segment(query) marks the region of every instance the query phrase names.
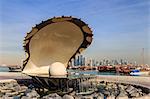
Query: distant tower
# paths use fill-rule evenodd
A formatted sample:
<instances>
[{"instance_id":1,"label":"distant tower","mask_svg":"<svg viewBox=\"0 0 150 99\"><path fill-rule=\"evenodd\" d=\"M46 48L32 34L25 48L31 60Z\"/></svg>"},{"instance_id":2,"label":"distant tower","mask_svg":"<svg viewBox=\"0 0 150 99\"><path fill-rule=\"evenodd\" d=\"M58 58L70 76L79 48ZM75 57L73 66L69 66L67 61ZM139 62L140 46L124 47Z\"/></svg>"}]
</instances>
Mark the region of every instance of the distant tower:
<instances>
[{"instance_id":1,"label":"distant tower","mask_svg":"<svg viewBox=\"0 0 150 99\"><path fill-rule=\"evenodd\" d=\"M137 64L136 60L134 63L135 67Z\"/></svg>"},{"instance_id":2,"label":"distant tower","mask_svg":"<svg viewBox=\"0 0 150 99\"><path fill-rule=\"evenodd\" d=\"M83 55L80 55L79 63L81 67L83 63Z\"/></svg>"},{"instance_id":3,"label":"distant tower","mask_svg":"<svg viewBox=\"0 0 150 99\"><path fill-rule=\"evenodd\" d=\"M74 61L76 59L72 59L71 61L71 65L72 67L75 66Z\"/></svg>"},{"instance_id":4,"label":"distant tower","mask_svg":"<svg viewBox=\"0 0 150 99\"><path fill-rule=\"evenodd\" d=\"M78 55L77 61L77 65L78 67L80 65L79 61L80 63L80 55Z\"/></svg>"},{"instance_id":5,"label":"distant tower","mask_svg":"<svg viewBox=\"0 0 150 99\"><path fill-rule=\"evenodd\" d=\"M74 66L77 66L77 60L78 56L75 56L74 61Z\"/></svg>"},{"instance_id":6,"label":"distant tower","mask_svg":"<svg viewBox=\"0 0 150 99\"><path fill-rule=\"evenodd\" d=\"M82 62L82 66L85 66L85 57L83 57Z\"/></svg>"}]
</instances>

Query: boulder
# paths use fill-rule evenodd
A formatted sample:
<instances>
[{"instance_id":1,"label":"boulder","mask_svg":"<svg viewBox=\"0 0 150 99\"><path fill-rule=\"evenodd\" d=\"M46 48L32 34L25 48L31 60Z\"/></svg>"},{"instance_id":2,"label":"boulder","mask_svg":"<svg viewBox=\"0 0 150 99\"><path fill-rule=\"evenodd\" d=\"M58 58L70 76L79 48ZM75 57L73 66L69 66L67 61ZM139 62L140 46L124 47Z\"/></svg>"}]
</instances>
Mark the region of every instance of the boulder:
<instances>
[{"instance_id":1,"label":"boulder","mask_svg":"<svg viewBox=\"0 0 150 99\"><path fill-rule=\"evenodd\" d=\"M130 95L133 97L139 97L141 95L137 92L135 92Z\"/></svg>"},{"instance_id":2,"label":"boulder","mask_svg":"<svg viewBox=\"0 0 150 99\"><path fill-rule=\"evenodd\" d=\"M97 99L104 99L104 97L102 96L98 96Z\"/></svg>"},{"instance_id":3,"label":"boulder","mask_svg":"<svg viewBox=\"0 0 150 99\"><path fill-rule=\"evenodd\" d=\"M62 99L74 99L74 97L70 95L64 95Z\"/></svg>"},{"instance_id":4,"label":"boulder","mask_svg":"<svg viewBox=\"0 0 150 99\"><path fill-rule=\"evenodd\" d=\"M27 95L28 92L29 94L32 90L33 89L28 89L25 91L25 95Z\"/></svg>"},{"instance_id":5,"label":"boulder","mask_svg":"<svg viewBox=\"0 0 150 99\"><path fill-rule=\"evenodd\" d=\"M107 99L115 99L115 96L108 96Z\"/></svg>"},{"instance_id":6,"label":"boulder","mask_svg":"<svg viewBox=\"0 0 150 99\"><path fill-rule=\"evenodd\" d=\"M21 97L21 95L16 95L18 96L14 96L13 99L20 99Z\"/></svg>"},{"instance_id":7,"label":"boulder","mask_svg":"<svg viewBox=\"0 0 150 99\"><path fill-rule=\"evenodd\" d=\"M104 91L104 95L106 96L110 96L111 93L108 91Z\"/></svg>"},{"instance_id":8,"label":"boulder","mask_svg":"<svg viewBox=\"0 0 150 99\"><path fill-rule=\"evenodd\" d=\"M94 93L93 96L94 99L98 99L96 98L100 95L98 93Z\"/></svg>"},{"instance_id":9,"label":"boulder","mask_svg":"<svg viewBox=\"0 0 150 99\"><path fill-rule=\"evenodd\" d=\"M128 92L132 91L134 88L133 86L129 85L126 90Z\"/></svg>"},{"instance_id":10,"label":"boulder","mask_svg":"<svg viewBox=\"0 0 150 99\"><path fill-rule=\"evenodd\" d=\"M119 83L119 88L122 90L126 89L125 88L125 86L120 84Z\"/></svg>"},{"instance_id":11,"label":"boulder","mask_svg":"<svg viewBox=\"0 0 150 99\"><path fill-rule=\"evenodd\" d=\"M22 88L18 85L16 86L14 86L13 90L16 91L20 91L21 89Z\"/></svg>"},{"instance_id":12,"label":"boulder","mask_svg":"<svg viewBox=\"0 0 150 99\"><path fill-rule=\"evenodd\" d=\"M80 96L82 97L78 99L92 99L94 98L90 95L91 96Z\"/></svg>"},{"instance_id":13,"label":"boulder","mask_svg":"<svg viewBox=\"0 0 150 99\"><path fill-rule=\"evenodd\" d=\"M1 88L0 93L9 93L13 91L10 89L2 89Z\"/></svg>"},{"instance_id":14,"label":"boulder","mask_svg":"<svg viewBox=\"0 0 150 99\"><path fill-rule=\"evenodd\" d=\"M50 94L42 97L42 99L62 99L62 97L61 97L56 93L52 93L54 94Z\"/></svg>"},{"instance_id":15,"label":"boulder","mask_svg":"<svg viewBox=\"0 0 150 99\"><path fill-rule=\"evenodd\" d=\"M74 91L69 94L69 95L73 96L77 93Z\"/></svg>"},{"instance_id":16,"label":"boulder","mask_svg":"<svg viewBox=\"0 0 150 99\"><path fill-rule=\"evenodd\" d=\"M115 99L129 99L128 96L119 96Z\"/></svg>"},{"instance_id":17,"label":"boulder","mask_svg":"<svg viewBox=\"0 0 150 99\"><path fill-rule=\"evenodd\" d=\"M4 95L9 96L13 96L11 97L16 96L20 93L16 92L10 92L12 93L7 93Z\"/></svg>"},{"instance_id":18,"label":"boulder","mask_svg":"<svg viewBox=\"0 0 150 99\"><path fill-rule=\"evenodd\" d=\"M21 99L33 99L26 96L22 96Z\"/></svg>"},{"instance_id":19,"label":"boulder","mask_svg":"<svg viewBox=\"0 0 150 99\"><path fill-rule=\"evenodd\" d=\"M133 89L127 93L131 94L134 93L138 93L136 89Z\"/></svg>"},{"instance_id":20,"label":"boulder","mask_svg":"<svg viewBox=\"0 0 150 99\"><path fill-rule=\"evenodd\" d=\"M9 97L4 95L2 98L3 99L15 99L13 97Z\"/></svg>"},{"instance_id":21,"label":"boulder","mask_svg":"<svg viewBox=\"0 0 150 99\"><path fill-rule=\"evenodd\" d=\"M28 92L26 96L28 96L30 98L39 98L41 96L34 90L32 90L29 94Z\"/></svg>"},{"instance_id":22,"label":"boulder","mask_svg":"<svg viewBox=\"0 0 150 99\"><path fill-rule=\"evenodd\" d=\"M119 94L119 96L123 96L121 97L126 96L127 96L127 92L123 90L121 90Z\"/></svg>"}]
</instances>

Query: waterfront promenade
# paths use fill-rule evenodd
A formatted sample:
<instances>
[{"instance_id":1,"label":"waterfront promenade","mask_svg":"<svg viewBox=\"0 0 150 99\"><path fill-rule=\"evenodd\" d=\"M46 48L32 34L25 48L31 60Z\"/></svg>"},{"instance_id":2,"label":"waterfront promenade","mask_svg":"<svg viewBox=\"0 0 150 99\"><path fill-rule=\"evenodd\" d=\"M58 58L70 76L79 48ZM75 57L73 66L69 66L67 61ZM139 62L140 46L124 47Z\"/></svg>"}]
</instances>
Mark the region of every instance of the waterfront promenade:
<instances>
[{"instance_id":1,"label":"waterfront promenade","mask_svg":"<svg viewBox=\"0 0 150 99\"><path fill-rule=\"evenodd\" d=\"M123 83L137 85L148 88L150 89L150 77L136 76L123 76L109 75L97 75L96 78L90 80L93 81L97 81L95 82L103 81L110 82Z\"/></svg>"},{"instance_id":2,"label":"waterfront promenade","mask_svg":"<svg viewBox=\"0 0 150 99\"><path fill-rule=\"evenodd\" d=\"M129 84L138 85L149 88L150 90L150 77L148 76L149 77L137 76L124 76L108 75L97 75L96 78L92 79L91 80L91 81L95 81L97 82L102 81L111 82L124 83ZM24 74L23 74L20 72L0 72L0 80L11 79L30 79L32 78L28 76Z\"/></svg>"},{"instance_id":3,"label":"waterfront promenade","mask_svg":"<svg viewBox=\"0 0 150 99\"><path fill-rule=\"evenodd\" d=\"M32 78L20 72L0 72L0 82L1 80L12 79L30 79Z\"/></svg>"}]
</instances>

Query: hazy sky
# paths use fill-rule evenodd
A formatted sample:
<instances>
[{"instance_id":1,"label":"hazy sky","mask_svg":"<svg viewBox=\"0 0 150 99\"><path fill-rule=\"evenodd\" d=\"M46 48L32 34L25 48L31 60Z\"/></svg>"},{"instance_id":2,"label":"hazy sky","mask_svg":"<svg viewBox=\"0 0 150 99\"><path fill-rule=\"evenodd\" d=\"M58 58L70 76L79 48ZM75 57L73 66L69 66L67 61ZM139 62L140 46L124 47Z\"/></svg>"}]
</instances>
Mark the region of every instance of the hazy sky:
<instances>
[{"instance_id":1,"label":"hazy sky","mask_svg":"<svg viewBox=\"0 0 150 99\"><path fill-rule=\"evenodd\" d=\"M112 59L117 59L121 58L139 62L140 64L142 59L141 53L142 55L142 48L146 49L145 50L145 63L150 63L148 60L150 60L150 20L149 21L150 15L150 0L0 0L0 64L21 64L21 62L24 57L24 51L22 46L24 37L25 37L26 33L30 31L32 27L39 23L43 20L46 20L54 16L59 16L63 15L68 16L72 16L80 18L84 21L89 24L93 31L94 35L94 40L89 48L84 52L85 56L94 58L99 59L107 58Z\"/></svg>"}]
</instances>

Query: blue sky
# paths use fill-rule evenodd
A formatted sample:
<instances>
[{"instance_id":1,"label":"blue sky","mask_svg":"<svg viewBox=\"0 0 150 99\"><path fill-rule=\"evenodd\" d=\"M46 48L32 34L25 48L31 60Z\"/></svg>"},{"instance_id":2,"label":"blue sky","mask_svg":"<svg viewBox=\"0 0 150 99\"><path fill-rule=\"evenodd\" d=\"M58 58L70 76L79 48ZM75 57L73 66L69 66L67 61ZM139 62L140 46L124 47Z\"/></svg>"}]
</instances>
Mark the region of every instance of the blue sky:
<instances>
[{"instance_id":1,"label":"blue sky","mask_svg":"<svg viewBox=\"0 0 150 99\"><path fill-rule=\"evenodd\" d=\"M136 62L141 63L141 56L142 48L146 49L145 50L145 61L150 64L147 59L150 59L150 38L149 29L150 19L149 21L150 13L150 0L56 0L0 0L0 64L21 64L21 62L24 58L24 53L22 45L24 37L25 37L26 33L30 31L32 27L39 23L43 20L46 20L54 16L60 16L64 15L67 16L72 16L80 18L88 24L92 28L94 35L94 40L92 44L83 54L88 57L91 57L97 59L109 58L110 59L117 59L121 58L126 59L133 61L138 61Z\"/></svg>"}]
</instances>

